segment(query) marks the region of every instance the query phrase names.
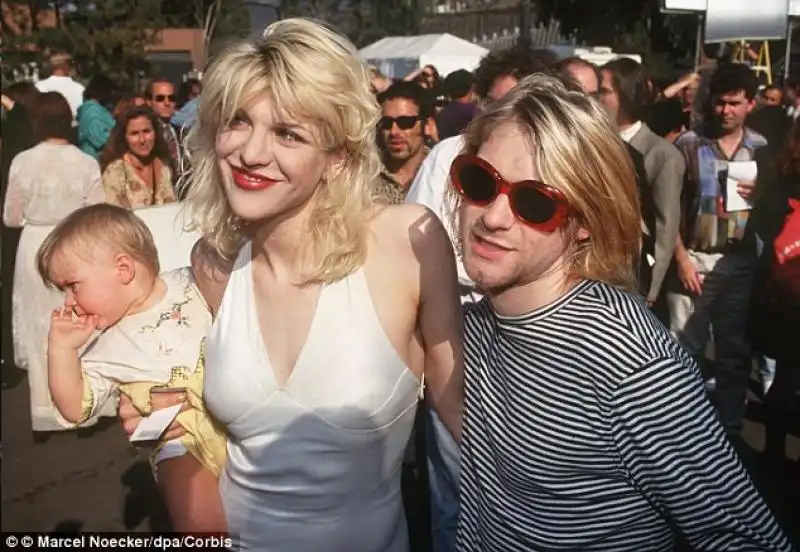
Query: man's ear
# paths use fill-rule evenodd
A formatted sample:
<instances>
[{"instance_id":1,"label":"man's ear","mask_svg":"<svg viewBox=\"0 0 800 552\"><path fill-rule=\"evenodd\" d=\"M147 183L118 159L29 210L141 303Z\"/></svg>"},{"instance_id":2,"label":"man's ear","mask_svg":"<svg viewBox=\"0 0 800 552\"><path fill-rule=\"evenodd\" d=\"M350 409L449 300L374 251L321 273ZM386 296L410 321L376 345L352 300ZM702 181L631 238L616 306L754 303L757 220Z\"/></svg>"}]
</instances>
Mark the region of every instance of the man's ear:
<instances>
[{"instance_id":1,"label":"man's ear","mask_svg":"<svg viewBox=\"0 0 800 552\"><path fill-rule=\"evenodd\" d=\"M578 229L576 233L576 237L577 241L582 242L587 240L591 237L589 231L582 227L578 228Z\"/></svg>"},{"instance_id":2,"label":"man's ear","mask_svg":"<svg viewBox=\"0 0 800 552\"><path fill-rule=\"evenodd\" d=\"M135 277L136 267L134 260L128 254L119 254L115 259L116 267L122 283L126 285L130 284Z\"/></svg>"},{"instance_id":3,"label":"man's ear","mask_svg":"<svg viewBox=\"0 0 800 552\"><path fill-rule=\"evenodd\" d=\"M424 135L430 137L435 135L436 128L435 125L435 121L433 117L428 117L423 124L423 131Z\"/></svg>"}]
</instances>

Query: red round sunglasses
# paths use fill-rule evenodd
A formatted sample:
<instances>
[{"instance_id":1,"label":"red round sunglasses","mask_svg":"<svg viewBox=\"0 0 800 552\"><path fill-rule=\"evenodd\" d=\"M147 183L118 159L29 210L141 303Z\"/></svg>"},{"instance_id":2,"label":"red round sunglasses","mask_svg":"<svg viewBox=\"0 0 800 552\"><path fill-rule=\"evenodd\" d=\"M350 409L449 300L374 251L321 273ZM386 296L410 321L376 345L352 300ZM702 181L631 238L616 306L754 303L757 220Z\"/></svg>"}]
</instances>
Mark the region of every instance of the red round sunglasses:
<instances>
[{"instance_id":1,"label":"red round sunglasses","mask_svg":"<svg viewBox=\"0 0 800 552\"><path fill-rule=\"evenodd\" d=\"M563 193L539 181L527 180L513 183L508 181L489 163L478 156L465 154L455 158L450 170L450 179L463 198L470 203L481 206L489 205L501 194L507 195L511 209L517 219L536 230L547 233L552 233L561 226L568 214L568 204Z\"/></svg>"}]
</instances>

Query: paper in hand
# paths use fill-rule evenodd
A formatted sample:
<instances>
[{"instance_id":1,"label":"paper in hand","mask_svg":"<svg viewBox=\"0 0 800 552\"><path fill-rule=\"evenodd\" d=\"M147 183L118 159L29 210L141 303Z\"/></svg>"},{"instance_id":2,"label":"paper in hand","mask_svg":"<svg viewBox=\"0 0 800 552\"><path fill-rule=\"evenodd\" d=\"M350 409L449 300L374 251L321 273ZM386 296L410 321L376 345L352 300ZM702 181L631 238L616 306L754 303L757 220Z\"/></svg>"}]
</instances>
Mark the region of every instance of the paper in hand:
<instances>
[{"instance_id":1,"label":"paper in hand","mask_svg":"<svg viewBox=\"0 0 800 552\"><path fill-rule=\"evenodd\" d=\"M728 171L726 184L725 205L725 211L730 212L748 210L752 209L752 204L748 201L741 197L737 190L739 182L754 182L757 177L757 165L755 161L733 161L728 163Z\"/></svg>"},{"instance_id":2,"label":"paper in hand","mask_svg":"<svg viewBox=\"0 0 800 552\"><path fill-rule=\"evenodd\" d=\"M141 421L136 429L129 439L131 442L138 441L152 441L158 439L169 426L179 413L182 405L178 404L173 406L155 411Z\"/></svg>"}]
</instances>

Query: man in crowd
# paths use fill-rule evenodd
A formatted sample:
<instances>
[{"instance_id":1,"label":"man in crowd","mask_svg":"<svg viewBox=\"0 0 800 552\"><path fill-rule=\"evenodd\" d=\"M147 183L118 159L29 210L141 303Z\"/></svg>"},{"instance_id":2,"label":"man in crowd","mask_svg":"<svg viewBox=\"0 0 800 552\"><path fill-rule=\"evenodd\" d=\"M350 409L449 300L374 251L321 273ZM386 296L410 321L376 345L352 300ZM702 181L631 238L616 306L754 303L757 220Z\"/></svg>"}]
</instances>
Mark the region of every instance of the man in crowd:
<instances>
[{"instance_id":1,"label":"man in crowd","mask_svg":"<svg viewBox=\"0 0 800 552\"><path fill-rule=\"evenodd\" d=\"M377 96L381 106L382 116L378 125L379 142L385 169L382 175L381 182L384 194L391 203L404 203L410 185L427 154L426 139L434 132L433 106L430 96L417 82L397 81Z\"/></svg>"},{"instance_id":2,"label":"man in crowd","mask_svg":"<svg viewBox=\"0 0 800 552\"><path fill-rule=\"evenodd\" d=\"M791 547L733 451L700 385L697 366L634 293L640 231L638 192L623 143L613 135L616 129L597 103L549 76L538 74L524 79L469 127L463 152L453 164L450 177L461 198L458 222L465 269L488 297L464 308L465 411L461 443L460 511L457 543L459 551L612 550L629 552L672 550L677 535L695 550L791 551Z\"/></svg>"},{"instance_id":3,"label":"man in crowd","mask_svg":"<svg viewBox=\"0 0 800 552\"><path fill-rule=\"evenodd\" d=\"M730 163L752 161L756 150L766 145L765 137L745 127L745 119L754 107L758 81L751 69L743 64L721 65L709 80L709 98L712 108L710 120L679 137L676 144L685 157L687 168L682 215L682 228L674 255L678 277L667 297L671 320L671 329L688 352L699 360L703 359L709 337L709 328L713 328L715 349L715 390L713 397L722 423L730 436L739 437L745 411L747 383L752 369L752 359L747 332L747 325L752 281L756 259L755 237L744 235L749 211L734 201L738 195L747 200L752 196L754 179L733 180L728 177Z\"/></svg>"},{"instance_id":4,"label":"man in crowd","mask_svg":"<svg viewBox=\"0 0 800 552\"><path fill-rule=\"evenodd\" d=\"M170 122L176 108L176 102L175 89L172 83L164 79L156 79L147 84L145 91L145 97L148 105L160 120L160 131L168 144L173 168L173 184L177 183L180 178L187 169L185 155L177 132Z\"/></svg>"},{"instance_id":5,"label":"man in crowd","mask_svg":"<svg viewBox=\"0 0 800 552\"><path fill-rule=\"evenodd\" d=\"M640 195L640 204L643 226L642 245L638 268L639 291L643 294L648 294L651 284L651 277L655 246L654 242L656 210L653 192L648 178L643 155L632 146L626 142L626 149L632 161L636 175L636 181ZM588 61L576 56L567 58L559 62L558 69L560 73L571 76L588 96L598 99L600 95L601 74L597 66Z\"/></svg>"},{"instance_id":6,"label":"man in crowd","mask_svg":"<svg viewBox=\"0 0 800 552\"><path fill-rule=\"evenodd\" d=\"M427 438L428 468L431 493L433 552L454 552L459 508L458 489L459 455L458 445L454 442L434 411L430 410L426 434ZM463 136L459 135L440 141L425 159L408 193L407 202L425 204L441 219L450 236L459 257L460 252L452 218L456 205L448 191L449 171L453 161L463 147ZM513 88L522 77L539 72L553 72L557 59L549 50L511 49L491 53L482 59L475 73L475 92L480 103L488 104L500 98ZM462 301L466 303L480 300L481 294L464 270L463 264L459 261L457 266L462 293Z\"/></svg>"},{"instance_id":7,"label":"man in crowd","mask_svg":"<svg viewBox=\"0 0 800 552\"><path fill-rule=\"evenodd\" d=\"M36 87L41 93L50 92L57 92L64 96L68 103L73 113L73 118L76 117L78 109L83 102L84 86L73 79L72 76L74 69L72 57L64 53L56 53L50 57L49 61L51 70L51 76L36 83Z\"/></svg>"},{"instance_id":8,"label":"man in crowd","mask_svg":"<svg viewBox=\"0 0 800 552\"><path fill-rule=\"evenodd\" d=\"M649 94L645 72L641 64L630 58L620 58L607 63L602 69L602 80L599 99L618 126L620 137L643 156L647 181L654 200L655 212L655 244L650 283L644 294L649 306L653 307L660 296L663 282L672 263L680 220L680 200L685 172L685 162L679 151L671 144L651 131L644 121L649 102Z\"/></svg>"},{"instance_id":9,"label":"man in crowd","mask_svg":"<svg viewBox=\"0 0 800 552\"><path fill-rule=\"evenodd\" d=\"M476 100L474 90L475 77L471 72L463 69L448 74L443 83L445 93L450 99L449 103L435 116L440 139L445 139L461 134L477 113Z\"/></svg>"}]
</instances>

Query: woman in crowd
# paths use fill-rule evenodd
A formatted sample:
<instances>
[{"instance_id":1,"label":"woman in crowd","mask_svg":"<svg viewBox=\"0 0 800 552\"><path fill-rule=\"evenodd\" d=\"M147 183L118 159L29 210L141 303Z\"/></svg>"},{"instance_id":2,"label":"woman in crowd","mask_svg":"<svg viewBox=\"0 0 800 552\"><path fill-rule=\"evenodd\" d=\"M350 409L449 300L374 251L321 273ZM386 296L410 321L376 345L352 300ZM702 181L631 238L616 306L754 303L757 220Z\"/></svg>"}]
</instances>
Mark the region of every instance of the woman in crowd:
<instances>
[{"instance_id":1,"label":"woman in crowd","mask_svg":"<svg viewBox=\"0 0 800 552\"><path fill-rule=\"evenodd\" d=\"M1 96L4 115L0 130L2 141L2 155L0 155L0 201L5 202L10 166L17 154L35 146L33 131L37 101L40 93L31 82L21 82L10 85ZM1 239L2 271L2 282L12 282L17 249L20 236L20 229L3 226ZM2 330L2 378L4 389L6 384L13 385L22 374L13 368L14 362L12 330L10 324L2 324ZM0 291L2 295L3 317L11 309L13 285L4 285Z\"/></svg>"},{"instance_id":2,"label":"woman in crowd","mask_svg":"<svg viewBox=\"0 0 800 552\"><path fill-rule=\"evenodd\" d=\"M67 100L59 93L49 92L40 95L37 110L37 119L34 125L34 139L37 145L17 155L11 164L8 189L4 205L3 220L6 227L23 228L17 254L14 278L12 313L15 361L18 367L29 370L28 381L30 386L32 425L34 431L48 431L63 430L63 425L58 423L48 390L46 356L47 335L50 322L50 313L63 302L62 293L45 286L35 266L35 256L40 245L54 224L79 207L103 201L100 172L97 162L74 146L73 116Z\"/></svg>"},{"instance_id":3,"label":"woman in crowd","mask_svg":"<svg viewBox=\"0 0 800 552\"><path fill-rule=\"evenodd\" d=\"M419 205L380 206L373 203L374 186L381 168L374 137L380 112L370 88L368 74L351 43L328 28L307 20L287 19L271 25L260 42L236 44L218 57L205 78L197 122L188 136L193 168L187 201L196 226L205 236L193 251L192 265L197 282L215 318L207 343L205 397L209 410L229 432L228 463L219 483L228 529L244 550L290 550L294 552L407 552L408 540L400 490L401 465L413 422L423 375L435 408L450 431L459 438L462 397L461 316L452 246L438 219ZM159 472L159 477L185 479L195 490L182 495L188 517L202 514L202 492L215 492L216 480L187 458L183 467ZM129 431L139 422L125 402L120 410Z\"/></svg>"},{"instance_id":4,"label":"woman in crowd","mask_svg":"<svg viewBox=\"0 0 800 552\"><path fill-rule=\"evenodd\" d=\"M77 112L78 134L78 147L85 153L97 159L108 141L110 133L115 123L114 118L109 109L113 104L115 89L113 82L107 77L103 75L96 75L89 82L83 93L83 102Z\"/></svg>"},{"instance_id":5,"label":"woman in crowd","mask_svg":"<svg viewBox=\"0 0 800 552\"><path fill-rule=\"evenodd\" d=\"M155 130L159 128L157 118L148 107L136 107L126 111L119 117L101 157L102 175L103 186L107 202L131 209L163 204L175 201L170 164L170 156L167 144L161 133Z\"/></svg>"}]
</instances>

